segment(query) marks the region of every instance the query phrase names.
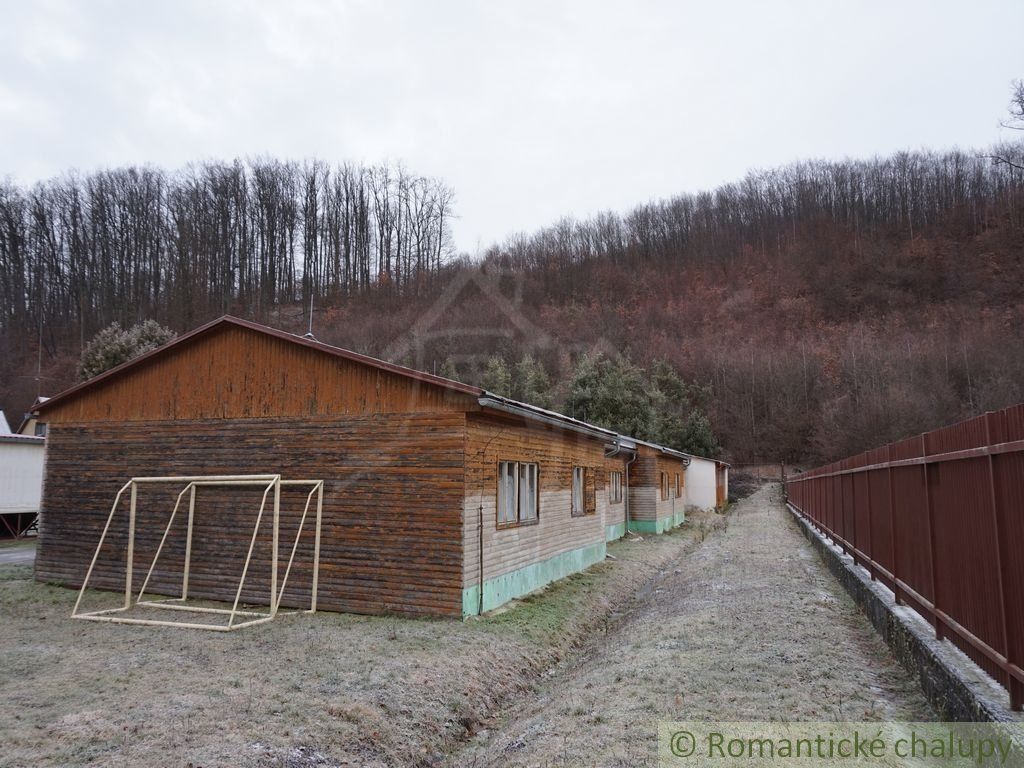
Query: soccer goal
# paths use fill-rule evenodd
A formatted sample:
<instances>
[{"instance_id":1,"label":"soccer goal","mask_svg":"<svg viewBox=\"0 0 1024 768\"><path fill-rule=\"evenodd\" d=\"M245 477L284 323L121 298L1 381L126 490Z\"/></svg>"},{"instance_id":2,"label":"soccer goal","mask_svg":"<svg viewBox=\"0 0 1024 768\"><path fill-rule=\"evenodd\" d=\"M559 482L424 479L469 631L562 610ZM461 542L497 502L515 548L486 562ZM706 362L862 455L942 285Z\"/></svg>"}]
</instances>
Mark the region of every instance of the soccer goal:
<instances>
[{"instance_id":1,"label":"soccer goal","mask_svg":"<svg viewBox=\"0 0 1024 768\"><path fill-rule=\"evenodd\" d=\"M279 474L265 475L234 475L133 477L121 487L115 498L70 617L77 619L126 624L181 627L217 631L231 631L271 621L276 617L308 517L315 501L315 517L310 606L306 613L316 613L318 584L324 480L284 480ZM197 489L206 487L237 488L252 487L263 490L233 602L230 608L189 604L189 585ZM125 550L126 569L123 606L82 612L81 604L100 553L125 493L129 495L127 543ZM133 591L138 490L141 486L160 485L181 486L161 539L137 595ZM143 599L186 495L188 508L180 596L157 599ZM238 609L253 553L269 505L272 519L268 611ZM303 510L285 567L281 574L280 529L282 488L308 488ZM134 607L138 607L227 616L227 624L147 618L123 615Z\"/></svg>"}]
</instances>

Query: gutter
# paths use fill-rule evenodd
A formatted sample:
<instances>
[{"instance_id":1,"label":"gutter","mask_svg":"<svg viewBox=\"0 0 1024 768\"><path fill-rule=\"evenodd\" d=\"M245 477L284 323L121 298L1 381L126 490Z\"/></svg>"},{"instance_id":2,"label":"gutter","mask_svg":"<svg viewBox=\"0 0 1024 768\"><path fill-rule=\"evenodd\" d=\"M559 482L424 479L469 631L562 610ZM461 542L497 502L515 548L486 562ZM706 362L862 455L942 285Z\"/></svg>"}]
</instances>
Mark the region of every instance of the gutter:
<instances>
[{"instance_id":1,"label":"gutter","mask_svg":"<svg viewBox=\"0 0 1024 768\"><path fill-rule=\"evenodd\" d=\"M685 453L668 447L642 440L634 439L631 441L636 444L640 444L658 450L661 454L677 458L683 462L684 467L688 467L694 457L690 454Z\"/></svg>"},{"instance_id":2,"label":"gutter","mask_svg":"<svg viewBox=\"0 0 1024 768\"><path fill-rule=\"evenodd\" d=\"M617 433L555 412L522 403L487 392L478 399L480 407L500 411L532 420L541 422L551 426L575 432L607 442L617 443L621 438Z\"/></svg>"},{"instance_id":3,"label":"gutter","mask_svg":"<svg viewBox=\"0 0 1024 768\"><path fill-rule=\"evenodd\" d=\"M0 434L0 442L9 443L15 443L29 445L44 445L45 441L45 437L39 436L15 434Z\"/></svg>"}]
</instances>

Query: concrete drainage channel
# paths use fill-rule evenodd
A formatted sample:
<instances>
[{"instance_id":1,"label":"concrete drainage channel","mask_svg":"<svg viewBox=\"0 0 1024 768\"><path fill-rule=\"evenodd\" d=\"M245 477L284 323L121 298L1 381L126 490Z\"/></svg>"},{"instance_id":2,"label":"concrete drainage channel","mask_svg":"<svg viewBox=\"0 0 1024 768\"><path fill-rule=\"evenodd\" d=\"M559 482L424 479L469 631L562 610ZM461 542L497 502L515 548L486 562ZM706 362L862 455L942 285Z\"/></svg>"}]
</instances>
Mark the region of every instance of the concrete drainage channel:
<instances>
[{"instance_id":1,"label":"concrete drainage channel","mask_svg":"<svg viewBox=\"0 0 1024 768\"><path fill-rule=\"evenodd\" d=\"M866 570L856 566L850 557L807 522L791 505L786 504L795 522L833 574L867 616L899 662L916 677L925 695L944 720L963 722L1021 722L1021 716L1009 709L1006 691L949 642L936 640L930 625L910 608L896 605L891 592L879 583L871 580Z\"/></svg>"}]
</instances>

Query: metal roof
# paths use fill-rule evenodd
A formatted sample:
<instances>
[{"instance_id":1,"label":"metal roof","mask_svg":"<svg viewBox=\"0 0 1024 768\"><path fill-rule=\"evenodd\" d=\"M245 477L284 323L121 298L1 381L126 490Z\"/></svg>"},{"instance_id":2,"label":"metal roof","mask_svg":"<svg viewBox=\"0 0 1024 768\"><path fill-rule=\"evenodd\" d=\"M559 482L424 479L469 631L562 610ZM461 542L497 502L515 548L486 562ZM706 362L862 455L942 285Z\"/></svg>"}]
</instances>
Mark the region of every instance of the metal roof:
<instances>
[{"instance_id":1,"label":"metal roof","mask_svg":"<svg viewBox=\"0 0 1024 768\"><path fill-rule=\"evenodd\" d=\"M0 443L18 443L38 445L42 446L45 442L45 438L40 436L35 436L15 434L0 434Z\"/></svg>"}]
</instances>

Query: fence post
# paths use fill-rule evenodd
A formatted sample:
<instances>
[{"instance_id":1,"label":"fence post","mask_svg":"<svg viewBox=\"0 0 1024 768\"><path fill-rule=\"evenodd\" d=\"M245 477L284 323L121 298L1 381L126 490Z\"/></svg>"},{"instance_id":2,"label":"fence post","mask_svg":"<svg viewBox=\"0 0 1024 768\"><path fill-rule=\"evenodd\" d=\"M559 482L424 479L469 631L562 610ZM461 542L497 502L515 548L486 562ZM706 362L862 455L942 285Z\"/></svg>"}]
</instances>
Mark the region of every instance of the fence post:
<instances>
[{"instance_id":1,"label":"fence post","mask_svg":"<svg viewBox=\"0 0 1024 768\"><path fill-rule=\"evenodd\" d=\"M1007 662L1014 662L1010 657L1011 650L1009 624L1009 607L1006 597L1004 564L1005 560L1002 556L1002 542L998 496L996 490L994 458L990 451L987 456L988 473L993 529L995 540L995 557L999 598L1001 611L1003 641ZM1007 670L1006 675L1006 685L1010 695L1011 709L1020 710L1024 704L1024 684ZM991 424L993 412L985 412L985 433L986 445L991 447L993 443Z\"/></svg>"},{"instance_id":2,"label":"fence post","mask_svg":"<svg viewBox=\"0 0 1024 768\"><path fill-rule=\"evenodd\" d=\"M846 522L845 511L846 503L845 490L843 481L844 475L840 474L835 476L834 480L837 485L838 490L839 502L838 518L835 527L842 530L839 534L841 550L849 556L848 544L849 536L846 527Z\"/></svg>"},{"instance_id":3,"label":"fence post","mask_svg":"<svg viewBox=\"0 0 1024 768\"><path fill-rule=\"evenodd\" d=\"M819 477L815 478L817 509L817 522L819 530L824 536L827 535L826 514L826 509L825 480Z\"/></svg>"},{"instance_id":4,"label":"fence post","mask_svg":"<svg viewBox=\"0 0 1024 768\"><path fill-rule=\"evenodd\" d=\"M892 567L894 599L897 605L904 605L902 592L899 582L898 554L895 519L896 513L894 475L892 464L892 444L890 443L887 451L890 507L890 536L892 551Z\"/></svg>"},{"instance_id":5,"label":"fence post","mask_svg":"<svg viewBox=\"0 0 1024 768\"><path fill-rule=\"evenodd\" d=\"M847 533L851 546L851 555L855 565L862 565L857 543L857 505L856 482L857 473L856 469L848 476L851 478L851 498L850 503L851 509L852 531ZM845 493L844 495L844 505L845 503Z\"/></svg>"},{"instance_id":6,"label":"fence post","mask_svg":"<svg viewBox=\"0 0 1024 768\"><path fill-rule=\"evenodd\" d=\"M929 475L929 465L927 461L927 451L926 436L922 432L920 441L922 454L922 463L924 486L924 497L926 512L928 545L932 599L932 622L937 639L944 639L943 625L938 615L939 609L937 571L934 534L934 523L930 498Z\"/></svg>"},{"instance_id":7,"label":"fence post","mask_svg":"<svg viewBox=\"0 0 1024 768\"><path fill-rule=\"evenodd\" d=\"M838 516L836 513L836 482L840 477L834 474L825 481L828 485L828 533L833 541L833 544L838 544L840 549L843 549L843 545L837 540L839 527Z\"/></svg>"},{"instance_id":8,"label":"fence post","mask_svg":"<svg viewBox=\"0 0 1024 768\"><path fill-rule=\"evenodd\" d=\"M867 490L866 506L867 516L867 549L866 553L867 559L867 568L872 581L876 579L875 563L873 555L872 526L871 513L872 509L871 504L871 471L865 471Z\"/></svg>"},{"instance_id":9,"label":"fence post","mask_svg":"<svg viewBox=\"0 0 1024 768\"><path fill-rule=\"evenodd\" d=\"M826 506L828 523L827 527L835 543L835 532L837 527L835 521L835 490L834 486L836 478L833 476L825 479Z\"/></svg>"},{"instance_id":10,"label":"fence post","mask_svg":"<svg viewBox=\"0 0 1024 768\"><path fill-rule=\"evenodd\" d=\"M815 515L815 522L819 532L824 533L823 528L823 503L822 505L823 496L821 492L821 479L816 477L810 481L812 484L812 491L814 499Z\"/></svg>"},{"instance_id":11,"label":"fence post","mask_svg":"<svg viewBox=\"0 0 1024 768\"><path fill-rule=\"evenodd\" d=\"M829 529L834 543L842 549L842 545L839 539L839 520L841 516L837 511L837 498L839 499L838 506L841 511L841 493L837 490L840 477L833 474L826 480L828 499ZM833 469L829 471L835 473L836 469Z\"/></svg>"}]
</instances>

